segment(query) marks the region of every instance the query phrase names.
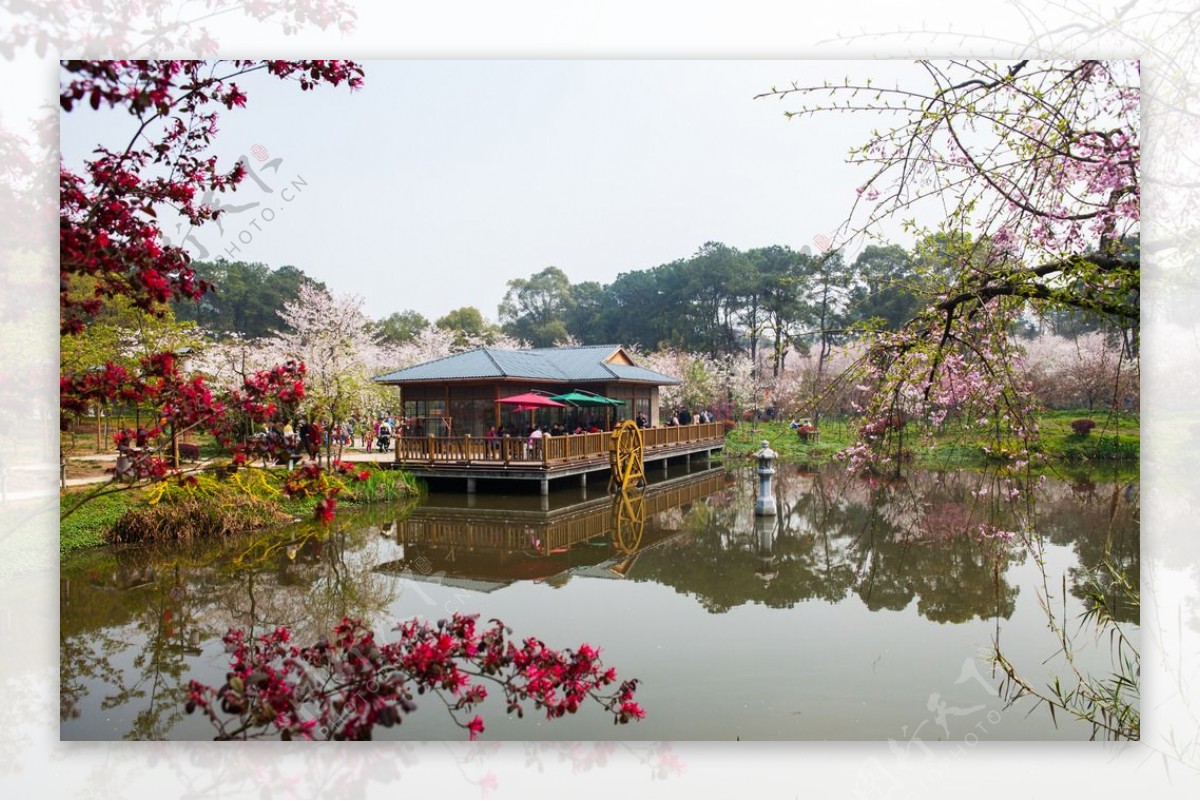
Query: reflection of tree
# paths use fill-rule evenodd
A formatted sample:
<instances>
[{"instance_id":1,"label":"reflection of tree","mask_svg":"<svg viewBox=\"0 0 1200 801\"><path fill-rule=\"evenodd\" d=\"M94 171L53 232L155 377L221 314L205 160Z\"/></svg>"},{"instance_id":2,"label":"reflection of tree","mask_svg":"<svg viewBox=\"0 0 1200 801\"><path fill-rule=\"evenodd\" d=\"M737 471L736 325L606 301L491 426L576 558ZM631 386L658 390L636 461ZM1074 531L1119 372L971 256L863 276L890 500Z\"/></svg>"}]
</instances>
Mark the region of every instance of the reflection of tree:
<instances>
[{"instance_id":1,"label":"reflection of tree","mask_svg":"<svg viewBox=\"0 0 1200 801\"><path fill-rule=\"evenodd\" d=\"M136 739L162 739L182 715L182 702L186 695L187 657L197 653L193 646L194 620L186 592L181 592L179 569L145 560L146 553L130 552L130 559L92 560L77 573L63 575L60 647L60 719L65 722L80 716L88 684L102 684L109 692L99 703L101 711L124 707L135 701L142 705L125 737ZM132 653L131 670L116 667L117 656Z\"/></svg>"},{"instance_id":2,"label":"reflection of tree","mask_svg":"<svg viewBox=\"0 0 1200 801\"><path fill-rule=\"evenodd\" d=\"M1050 481L1035 495L1013 477L991 472L914 473L899 482L853 478L833 469L815 475L784 466L775 476L778 514L765 563L751 512L756 483L753 473L744 471L732 491L693 505L687 519L688 547L644 553L629 578L662 583L694 596L709 611L722 612L749 602L783 609L808 600L841 601L853 592L870 610L901 610L915 602L918 614L937 623L1011 617L1020 588L1007 583L1006 567L1026 560L1026 549L1019 537L984 536L983 532L1016 532L1036 525L1052 527L1074 546L1082 565L1094 564L1101 553L1136 568L1136 538L1126 535L1135 528L1136 505L1125 500L1131 490L1121 487L1106 489L1106 498L1085 502L1061 483ZM1077 595L1086 591L1082 569L1069 575Z\"/></svg>"},{"instance_id":3,"label":"reflection of tree","mask_svg":"<svg viewBox=\"0 0 1200 801\"><path fill-rule=\"evenodd\" d=\"M62 565L60 657L61 717L69 740L70 722L86 714L87 696L101 686L105 695L91 702L103 710L134 709L129 730L120 734L131 739L156 739L169 736L183 713L188 679L201 672L199 643L216 640L232 625L260 631L287 624L300 636L314 638L346 615L368 620L380 615L396 597L395 581L374 571L382 539L366 517L347 514L339 518L340 529L330 533L303 525L217 543L200 543L174 548L156 547L97 552Z\"/></svg>"},{"instance_id":4,"label":"reflection of tree","mask_svg":"<svg viewBox=\"0 0 1200 801\"><path fill-rule=\"evenodd\" d=\"M1058 545L1073 547L1079 563L1070 569L1070 590L1073 595L1088 602L1094 590L1103 594L1105 608L1119 622L1138 623L1140 609L1130 598L1140 596L1140 491L1137 483L1119 480L1098 484L1090 477L1076 477L1054 485L1046 491L1052 503L1043 503L1044 510L1041 516L1041 530L1048 541Z\"/></svg>"}]
</instances>

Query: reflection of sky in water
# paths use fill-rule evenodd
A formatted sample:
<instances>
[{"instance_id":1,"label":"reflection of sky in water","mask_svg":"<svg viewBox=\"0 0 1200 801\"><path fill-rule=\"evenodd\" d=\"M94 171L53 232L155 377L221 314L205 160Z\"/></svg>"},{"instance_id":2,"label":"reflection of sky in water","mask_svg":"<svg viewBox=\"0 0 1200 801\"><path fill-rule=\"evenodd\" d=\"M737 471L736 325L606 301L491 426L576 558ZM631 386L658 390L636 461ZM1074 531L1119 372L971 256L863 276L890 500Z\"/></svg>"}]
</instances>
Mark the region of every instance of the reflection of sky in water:
<instances>
[{"instance_id":1,"label":"reflection of sky in water","mask_svg":"<svg viewBox=\"0 0 1200 801\"><path fill-rule=\"evenodd\" d=\"M1035 522L1022 504L997 503L997 485L983 474L918 474L903 485L872 485L832 472L820 476L784 467L777 475L778 518L754 518L756 478L752 472L707 471L655 483L639 501L622 506L599 491L562 490L544 504L538 496L490 497L432 496L417 511L376 508L341 517L337 533L322 539L304 525L280 534L250 536L221 548L97 551L68 560L62 571L63 739L208 738L213 733L199 717L178 717L177 699L191 676L219 685L228 662L219 638L228 625L294 626L301 641L311 640L345 614L366 618L386 632L395 619L473 611L508 622L519 636L535 635L555 647L596 644L622 677L639 677L646 721L618 729L595 709L548 724L531 711L523 721L505 721L502 707L482 709L491 738L540 739L946 739L982 723L992 739L1087 739L1088 729L1066 722L1057 731L1045 713L1004 710L983 655L998 633L1006 655L1040 682L1049 675L1041 663L1056 650L1037 597L1048 589L1059 614L1062 575L1068 580L1067 617L1081 613L1080 559L1099 560L1108 542L1112 557L1136 579L1138 564L1138 485L1100 480L1046 483ZM378 736L461 740L462 734L431 699L398 729L377 731ZM998 530L1040 529L1047 581L1022 545L954 533L987 524ZM1098 672L1106 668L1106 650L1086 650L1084 663Z\"/></svg>"}]
</instances>

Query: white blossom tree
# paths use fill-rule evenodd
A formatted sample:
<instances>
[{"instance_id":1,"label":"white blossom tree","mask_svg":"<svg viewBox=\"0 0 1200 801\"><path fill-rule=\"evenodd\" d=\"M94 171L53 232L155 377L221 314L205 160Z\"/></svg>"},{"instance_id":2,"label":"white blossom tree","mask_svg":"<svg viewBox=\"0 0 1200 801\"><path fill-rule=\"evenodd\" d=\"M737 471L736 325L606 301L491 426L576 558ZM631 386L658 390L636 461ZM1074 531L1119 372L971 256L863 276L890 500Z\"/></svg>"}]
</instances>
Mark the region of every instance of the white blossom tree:
<instances>
[{"instance_id":1,"label":"white blossom tree","mask_svg":"<svg viewBox=\"0 0 1200 801\"><path fill-rule=\"evenodd\" d=\"M385 370L394 357L392 349L382 345L363 309L364 298L354 295L333 295L310 284L304 284L295 301L286 303L280 315L288 329L267 341L263 347L277 350L286 357L304 363L306 367L305 398L300 409L313 419L329 426L336 426L356 418L363 420L386 405L390 391L373 381L374 376ZM331 449L326 448L326 459L332 461Z\"/></svg>"},{"instance_id":2,"label":"white blossom tree","mask_svg":"<svg viewBox=\"0 0 1200 801\"><path fill-rule=\"evenodd\" d=\"M1072 408L1093 410L1107 408L1135 410L1138 404L1138 361L1127 357L1122 346L1111 334L1094 330L1071 338L1048 333L1031 340L1025 347L1024 363L1035 397L1044 405L1055 408Z\"/></svg>"}]
</instances>

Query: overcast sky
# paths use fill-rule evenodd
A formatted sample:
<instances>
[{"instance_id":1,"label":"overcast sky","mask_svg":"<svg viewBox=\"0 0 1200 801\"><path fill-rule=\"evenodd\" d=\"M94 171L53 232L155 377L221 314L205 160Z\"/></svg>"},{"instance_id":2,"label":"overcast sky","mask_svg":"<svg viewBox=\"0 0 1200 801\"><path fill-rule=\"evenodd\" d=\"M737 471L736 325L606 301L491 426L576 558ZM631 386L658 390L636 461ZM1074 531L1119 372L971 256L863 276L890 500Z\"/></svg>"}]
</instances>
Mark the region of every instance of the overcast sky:
<instances>
[{"instance_id":1,"label":"overcast sky","mask_svg":"<svg viewBox=\"0 0 1200 801\"><path fill-rule=\"evenodd\" d=\"M256 172L234 195L219 196L229 207L221 227L171 231L198 258L225 258L299 267L335 292L365 296L367 313L376 318L411 307L433 320L455 307L474 306L494 321L508 281L556 265L575 283L590 280L608 284L621 272L648 268L691 255L708 240L744 249L780 243L799 249L836 228L848 211L866 171L845 165L845 154L880 120L840 116L787 120L783 111L800 107L796 100L753 99L773 86L867 76L889 82L913 69L908 62L766 61L524 61L367 61L365 88L353 94L338 87L308 93L260 74L240 83L250 96L246 109L223 113L216 151L230 162L244 155ZM128 115L79 109L62 117L63 157L75 165L100 141L113 147L127 142L132 129Z\"/></svg>"}]
</instances>

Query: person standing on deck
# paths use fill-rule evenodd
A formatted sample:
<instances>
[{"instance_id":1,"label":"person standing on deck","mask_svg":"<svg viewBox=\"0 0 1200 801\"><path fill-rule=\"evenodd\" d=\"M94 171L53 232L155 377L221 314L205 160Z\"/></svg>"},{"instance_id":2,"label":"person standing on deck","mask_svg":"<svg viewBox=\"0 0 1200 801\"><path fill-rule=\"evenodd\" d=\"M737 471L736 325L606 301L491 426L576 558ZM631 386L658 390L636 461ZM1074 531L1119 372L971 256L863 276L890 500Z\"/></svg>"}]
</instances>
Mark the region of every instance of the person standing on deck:
<instances>
[{"instance_id":1,"label":"person standing on deck","mask_svg":"<svg viewBox=\"0 0 1200 801\"><path fill-rule=\"evenodd\" d=\"M529 448L531 457L535 459L540 458L540 448L543 436L540 426L535 425L527 441Z\"/></svg>"}]
</instances>

